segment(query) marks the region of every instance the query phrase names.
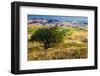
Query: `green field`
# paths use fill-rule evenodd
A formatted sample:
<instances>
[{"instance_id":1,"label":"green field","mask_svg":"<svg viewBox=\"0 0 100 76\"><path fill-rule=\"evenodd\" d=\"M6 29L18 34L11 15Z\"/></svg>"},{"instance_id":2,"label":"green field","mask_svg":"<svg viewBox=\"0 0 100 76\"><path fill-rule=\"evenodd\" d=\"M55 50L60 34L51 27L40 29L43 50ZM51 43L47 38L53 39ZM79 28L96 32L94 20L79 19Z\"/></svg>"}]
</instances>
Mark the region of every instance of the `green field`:
<instances>
[{"instance_id":1,"label":"green field","mask_svg":"<svg viewBox=\"0 0 100 76\"><path fill-rule=\"evenodd\" d=\"M50 27L28 27L28 59L29 61L34 60L48 60L63 59L78 59L87 58L88 54L88 44L87 46L88 40L88 34L87 36L88 32L86 27L79 28L81 27L60 27L56 30L59 31L65 30L66 34L66 37L64 38L64 42L59 44L60 45L58 45L51 47L50 47L47 49L44 48L44 44L41 42L34 41L30 41L32 35L39 29L46 29Z\"/></svg>"}]
</instances>

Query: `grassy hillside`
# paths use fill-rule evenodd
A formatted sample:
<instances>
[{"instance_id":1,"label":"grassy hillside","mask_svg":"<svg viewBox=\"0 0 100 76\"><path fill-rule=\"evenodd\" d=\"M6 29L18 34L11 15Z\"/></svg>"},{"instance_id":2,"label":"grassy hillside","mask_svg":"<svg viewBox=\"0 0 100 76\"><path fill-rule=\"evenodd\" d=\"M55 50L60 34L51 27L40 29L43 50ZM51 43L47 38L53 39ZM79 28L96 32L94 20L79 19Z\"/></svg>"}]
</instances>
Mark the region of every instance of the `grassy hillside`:
<instances>
[{"instance_id":1,"label":"grassy hillside","mask_svg":"<svg viewBox=\"0 0 100 76\"><path fill-rule=\"evenodd\" d=\"M48 48L49 49L44 49L43 44L43 43L32 41L30 41L30 39L33 33L34 34L36 31L37 30L41 28L50 28L47 26L43 26L33 25L35 26L31 25L28 25L28 58L29 62L31 60L50 60L54 59L52 60L57 59L78 59L87 58L88 54L87 56L88 52L87 53L88 47L87 45L88 39L87 40L88 35L87 35L88 33L87 28L73 27L59 27L58 31L66 30L66 29L70 31L66 31L67 35L64 40L64 43L61 44L54 47Z\"/></svg>"}]
</instances>

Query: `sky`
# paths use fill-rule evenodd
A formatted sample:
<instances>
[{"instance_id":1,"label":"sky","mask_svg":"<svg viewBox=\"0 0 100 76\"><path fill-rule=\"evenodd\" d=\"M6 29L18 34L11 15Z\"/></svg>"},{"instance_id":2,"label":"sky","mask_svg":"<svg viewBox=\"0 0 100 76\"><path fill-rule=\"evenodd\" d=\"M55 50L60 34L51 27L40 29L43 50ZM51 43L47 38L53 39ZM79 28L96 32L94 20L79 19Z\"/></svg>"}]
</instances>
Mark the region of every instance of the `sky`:
<instances>
[{"instance_id":1,"label":"sky","mask_svg":"<svg viewBox=\"0 0 100 76\"><path fill-rule=\"evenodd\" d=\"M47 15L28 15L28 20L41 19L49 19L63 21L74 21L81 22L79 21L88 22L88 17L76 16L59 16Z\"/></svg>"}]
</instances>

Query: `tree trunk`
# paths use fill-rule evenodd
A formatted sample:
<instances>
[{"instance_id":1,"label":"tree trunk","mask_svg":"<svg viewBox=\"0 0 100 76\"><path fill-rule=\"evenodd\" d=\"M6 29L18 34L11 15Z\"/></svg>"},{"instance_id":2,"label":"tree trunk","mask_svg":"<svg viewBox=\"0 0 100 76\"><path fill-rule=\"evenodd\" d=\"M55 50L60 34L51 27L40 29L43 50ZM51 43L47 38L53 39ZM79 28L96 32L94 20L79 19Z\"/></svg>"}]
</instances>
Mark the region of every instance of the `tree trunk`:
<instances>
[{"instance_id":1,"label":"tree trunk","mask_svg":"<svg viewBox=\"0 0 100 76\"><path fill-rule=\"evenodd\" d=\"M49 44L48 43L44 43L44 49L48 49L49 48Z\"/></svg>"}]
</instances>

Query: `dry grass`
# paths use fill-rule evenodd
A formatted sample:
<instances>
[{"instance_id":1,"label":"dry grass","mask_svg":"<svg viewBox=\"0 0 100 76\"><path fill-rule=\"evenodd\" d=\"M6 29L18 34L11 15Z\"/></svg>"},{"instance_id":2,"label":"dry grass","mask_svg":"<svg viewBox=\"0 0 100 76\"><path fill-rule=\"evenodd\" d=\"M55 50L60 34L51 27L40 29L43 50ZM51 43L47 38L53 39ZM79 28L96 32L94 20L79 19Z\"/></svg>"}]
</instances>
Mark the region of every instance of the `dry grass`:
<instances>
[{"instance_id":1,"label":"dry grass","mask_svg":"<svg viewBox=\"0 0 100 76\"><path fill-rule=\"evenodd\" d=\"M87 33L88 35L87 31L80 30L76 31L78 30L74 30L73 33L65 38L65 43L62 44L58 46L50 48L45 50L42 43L36 42L32 42L28 41L28 59L29 61L34 60L48 60L63 59L78 59L87 58L88 56L88 49L87 42L88 44L87 37L88 37ZM32 33L30 32L28 32L28 39L29 39ZM39 28L41 27L37 27L33 26L35 27L28 27L33 29L35 28Z\"/></svg>"},{"instance_id":2,"label":"dry grass","mask_svg":"<svg viewBox=\"0 0 100 76\"><path fill-rule=\"evenodd\" d=\"M85 47L86 45L79 47L77 47L73 45L72 47L66 44L67 45L62 45L52 48L48 48L50 49L44 50L44 48L40 45L41 46L37 46L30 48L29 47L28 56L28 60L45 60L60 59L76 59L83 58L87 58L87 47Z\"/></svg>"},{"instance_id":3,"label":"dry grass","mask_svg":"<svg viewBox=\"0 0 100 76\"><path fill-rule=\"evenodd\" d=\"M28 27L30 28L34 28L32 29L37 28L48 28L48 26L42 26L34 24L29 24Z\"/></svg>"}]
</instances>

